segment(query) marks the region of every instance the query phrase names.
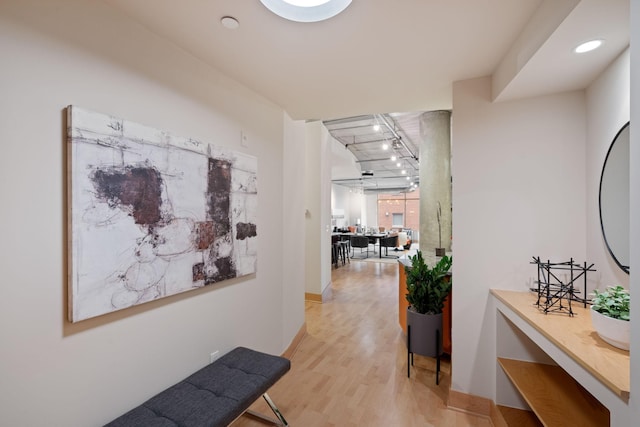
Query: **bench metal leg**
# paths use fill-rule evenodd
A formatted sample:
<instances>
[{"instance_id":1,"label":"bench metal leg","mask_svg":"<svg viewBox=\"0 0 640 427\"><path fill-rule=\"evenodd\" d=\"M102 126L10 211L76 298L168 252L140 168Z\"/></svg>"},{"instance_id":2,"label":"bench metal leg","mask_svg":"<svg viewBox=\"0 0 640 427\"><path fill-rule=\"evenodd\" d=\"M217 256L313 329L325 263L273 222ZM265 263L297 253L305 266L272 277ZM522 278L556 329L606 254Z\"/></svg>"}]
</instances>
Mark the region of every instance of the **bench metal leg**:
<instances>
[{"instance_id":1,"label":"bench metal leg","mask_svg":"<svg viewBox=\"0 0 640 427\"><path fill-rule=\"evenodd\" d=\"M288 424L284 417L276 406L266 392L265 394L264 392L263 397L272 410L276 416L280 421L282 426L288 426Z\"/></svg>"},{"instance_id":2,"label":"bench metal leg","mask_svg":"<svg viewBox=\"0 0 640 427\"><path fill-rule=\"evenodd\" d=\"M289 426L286 420L267 393L264 393L263 396L264 399L278 419L278 420L273 419L255 411L251 410L247 410L246 413L252 416L268 422L273 424L277 426L285 427Z\"/></svg>"}]
</instances>

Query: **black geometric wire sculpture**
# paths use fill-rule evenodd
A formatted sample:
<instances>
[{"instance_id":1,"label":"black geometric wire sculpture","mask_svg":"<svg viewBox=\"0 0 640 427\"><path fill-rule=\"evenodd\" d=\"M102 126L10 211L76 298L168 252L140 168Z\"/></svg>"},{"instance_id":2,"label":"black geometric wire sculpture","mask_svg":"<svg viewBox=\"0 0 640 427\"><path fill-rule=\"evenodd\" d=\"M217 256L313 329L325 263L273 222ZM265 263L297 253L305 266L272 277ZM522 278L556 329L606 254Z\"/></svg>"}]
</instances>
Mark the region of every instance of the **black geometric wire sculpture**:
<instances>
[{"instance_id":1,"label":"black geometric wire sculpture","mask_svg":"<svg viewBox=\"0 0 640 427\"><path fill-rule=\"evenodd\" d=\"M592 268L594 264L587 266L586 262L582 265L575 263L572 257L569 262L551 263L548 259L547 262L542 262L539 257L533 257L531 264L536 264L538 272L537 284L537 288L532 288L531 291L537 291L538 297L536 304L539 309L545 313L558 312L567 314L573 317L572 301L582 303L586 309L588 301L586 297L587 281L587 271L598 271ZM573 285L581 278L583 279L583 290L582 292ZM560 279L560 271L569 271L569 277L564 281ZM579 294L583 295L581 298Z\"/></svg>"}]
</instances>

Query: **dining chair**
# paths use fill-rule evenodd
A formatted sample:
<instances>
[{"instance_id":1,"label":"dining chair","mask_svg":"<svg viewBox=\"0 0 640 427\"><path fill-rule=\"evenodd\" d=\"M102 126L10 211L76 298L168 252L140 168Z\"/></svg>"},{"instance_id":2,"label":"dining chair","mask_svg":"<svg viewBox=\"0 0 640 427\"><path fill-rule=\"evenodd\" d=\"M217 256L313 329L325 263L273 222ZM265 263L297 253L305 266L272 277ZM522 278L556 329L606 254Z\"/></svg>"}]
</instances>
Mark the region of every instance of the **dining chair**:
<instances>
[{"instance_id":1,"label":"dining chair","mask_svg":"<svg viewBox=\"0 0 640 427\"><path fill-rule=\"evenodd\" d=\"M398 239L396 248L402 248L403 251L404 249L405 244L406 245L408 241L408 237L407 232L402 231L398 233Z\"/></svg>"},{"instance_id":2,"label":"dining chair","mask_svg":"<svg viewBox=\"0 0 640 427\"><path fill-rule=\"evenodd\" d=\"M362 255L364 249L366 249L366 256L361 256L358 258L368 258L369 246L369 238L365 236L359 236L351 236L351 246L353 250L352 258L356 258L355 255L355 248L360 248L360 254Z\"/></svg>"},{"instance_id":3,"label":"dining chair","mask_svg":"<svg viewBox=\"0 0 640 427\"><path fill-rule=\"evenodd\" d=\"M384 257L393 258L398 258L398 255L388 255L388 249L390 248L395 249L398 245L398 235L393 235L381 238L380 239L380 258ZM385 255L382 254L383 249L384 247Z\"/></svg>"}]
</instances>

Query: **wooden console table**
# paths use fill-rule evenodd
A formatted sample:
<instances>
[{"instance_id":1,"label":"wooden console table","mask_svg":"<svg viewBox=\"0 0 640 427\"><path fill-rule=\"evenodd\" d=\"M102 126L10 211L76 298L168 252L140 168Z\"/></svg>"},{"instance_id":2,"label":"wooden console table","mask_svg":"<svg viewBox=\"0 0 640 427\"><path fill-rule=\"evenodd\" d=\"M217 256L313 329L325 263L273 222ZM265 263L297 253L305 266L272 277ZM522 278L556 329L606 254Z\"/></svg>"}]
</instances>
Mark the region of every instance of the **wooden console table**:
<instances>
[{"instance_id":1,"label":"wooden console table","mask_svg":"<svg viewBox=\"0 0 640 427\"><path fill-rule=\"evenodd\" d=\"M588 426L618 426L629 425L630 361L629 352L617 349L604 342L592 328L589 309L576 302L573 308L575 315L571 317L565 314L543 314L535 304L537 297L535 293L500 290L491 290L496 306L496 351L498 366L496 370L496 404L524 408L528 406L545 426L583 425Z\"/></svg>"}]
</instances>

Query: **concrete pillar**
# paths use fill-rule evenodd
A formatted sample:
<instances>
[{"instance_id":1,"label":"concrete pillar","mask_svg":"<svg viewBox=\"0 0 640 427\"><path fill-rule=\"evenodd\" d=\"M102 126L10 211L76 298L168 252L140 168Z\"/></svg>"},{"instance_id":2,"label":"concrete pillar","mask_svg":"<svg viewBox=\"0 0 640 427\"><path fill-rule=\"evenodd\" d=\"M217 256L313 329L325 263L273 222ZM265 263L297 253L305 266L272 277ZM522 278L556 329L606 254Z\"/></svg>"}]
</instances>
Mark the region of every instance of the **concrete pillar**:
<instances>
[{"instance_id":1,"label":"concrete pillar","mask_svg":"<svg viewBox=\"0 0 640 427\"><path fill-rule=\"evenodd\" d=\"M420 225L419 248L426 254L435 254L435 247L442 247L449 251L451 250L451 233L452 229L451 220L451 124L451 111L433 111L424 113L420 119L420 132L421 136L419 157L420 163ZM439 236L439 228L437 215L439 202L441 207L440 226L441 244Z\"/></svg>"}]
</instances>

